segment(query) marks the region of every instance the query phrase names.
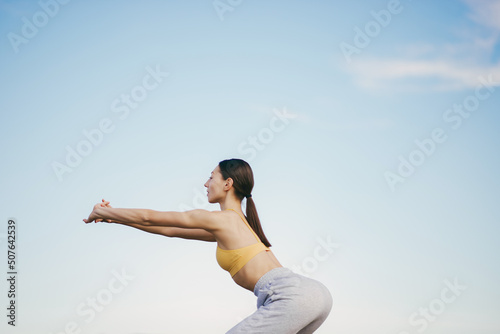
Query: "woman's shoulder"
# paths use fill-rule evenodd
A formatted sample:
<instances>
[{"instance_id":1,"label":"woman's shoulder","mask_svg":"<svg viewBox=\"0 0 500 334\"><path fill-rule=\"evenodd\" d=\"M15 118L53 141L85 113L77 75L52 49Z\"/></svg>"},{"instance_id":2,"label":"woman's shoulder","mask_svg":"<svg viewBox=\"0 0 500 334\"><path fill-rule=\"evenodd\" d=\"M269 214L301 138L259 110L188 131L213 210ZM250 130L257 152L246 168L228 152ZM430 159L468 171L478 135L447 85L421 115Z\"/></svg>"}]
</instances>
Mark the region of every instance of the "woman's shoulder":
<instances>
[{"instance_id":1,"label":"woman's shoulder","mask_svg":"<svg viewBox=\"0 0 500 334\"><path fill-rule=\"evenodd\" d=\"M190 214L204 220L209 221L214 225L217 225L219 229L227 229L237 224L231 224L238 221L242 219L241 214L235 211L229 209L225 210L217 210L211 211L203 209L195 209L190 211Z\"/></svg>"},{"instance_id":2,"label":"woman's shoulder","mask_svg":"<svg viewBox=\"0 0 500 334\"><path fill-rule=\"evenodd\" d=\"M227 215L219 211L211 211L203 209L195 209L183 212L181 217L179 219L186 221L185 226L196 226L205 229L209 231L213 231L218 230L224 227L225 221L229 219Z\"/></svg>"}]
</instances>

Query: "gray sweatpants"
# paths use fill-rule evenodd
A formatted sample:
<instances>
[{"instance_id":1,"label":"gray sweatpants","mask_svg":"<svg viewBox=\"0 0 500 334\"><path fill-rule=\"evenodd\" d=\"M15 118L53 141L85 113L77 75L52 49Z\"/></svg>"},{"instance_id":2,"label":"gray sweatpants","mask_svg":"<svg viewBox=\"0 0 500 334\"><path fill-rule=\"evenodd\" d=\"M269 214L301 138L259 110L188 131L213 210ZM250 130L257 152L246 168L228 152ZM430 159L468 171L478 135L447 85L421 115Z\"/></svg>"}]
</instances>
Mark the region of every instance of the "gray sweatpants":
<instances>
[{"instance_id":1,"label":"gray sweatpants","mask_svg":"<svg viewBox=\"0 0 500 334\"><path fill-rule=\"evenodd\" d=\"M298 274L285 267L280 267L271 270L260 278L254 289L254 293L257 297L257 310L227 332L226 334L235 334L239 333L252 334L302 334L313 333L325 320L329 314L332 307L332 297L329 291L322 283Z\"/></svg>"}]
</instances>

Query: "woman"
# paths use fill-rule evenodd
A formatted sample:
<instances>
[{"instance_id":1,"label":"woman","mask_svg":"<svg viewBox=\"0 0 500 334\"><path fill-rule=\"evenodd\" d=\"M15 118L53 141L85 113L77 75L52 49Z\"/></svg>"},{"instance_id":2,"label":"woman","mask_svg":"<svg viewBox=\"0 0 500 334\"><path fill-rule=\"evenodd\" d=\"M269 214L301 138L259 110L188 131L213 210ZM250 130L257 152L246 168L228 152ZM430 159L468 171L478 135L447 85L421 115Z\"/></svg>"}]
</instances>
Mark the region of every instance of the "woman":
<instances>
[{"instance_id":1,"label":"woman","mask_svg":"<svg viewBox=\"0 0 500 334\"><path fill-rule=\"evenodd\" d=\"M248 163L239 159L222 160L213 171L205 185L209 203L219 203L221 211L209 211L198 209L185 212L162 212L144 209L126 209L112 208L107 201L96 204L88 219L84 219L85 223L105 221L127 225L152 233L181 238L217 242L216 257L220 266L229 272L235 282L242 287L254 292L257 297L257 310L226 333L313 333L326 319L332 307L332 298L327 288L319 282L295 273L281 265L270 249L271 245L263 232L251 194L254 183L252 170ZM241 203L245 196L247 199L245 218L242 212Z\"/></svg>"}]
</instances>

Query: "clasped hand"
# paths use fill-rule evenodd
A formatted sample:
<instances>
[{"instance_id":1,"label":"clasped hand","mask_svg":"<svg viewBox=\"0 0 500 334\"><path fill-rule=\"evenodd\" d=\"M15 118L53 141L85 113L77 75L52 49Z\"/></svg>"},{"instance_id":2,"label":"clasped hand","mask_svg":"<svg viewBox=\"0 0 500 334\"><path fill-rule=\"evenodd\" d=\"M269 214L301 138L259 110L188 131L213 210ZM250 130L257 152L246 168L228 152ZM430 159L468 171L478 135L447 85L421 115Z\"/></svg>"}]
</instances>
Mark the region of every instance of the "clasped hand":
<instances>
[{"instance_id":1,"label":"clasped hand","mask_svg":"<svg viewBox=\"0 0 500 334\"><path fill-rule=\"evenodd\" d=\"M105 219L99 219L97 214L96 211L99 208L106 207L111 208L110 203L109 201L104 201L106 200L102 199L102 202L98 203L93 207L93 211L92 211L87 219L83 219L84 222L87 223L91 223L93 220L95 223L104 221L105 222L111 222L111 220Z\"/></svg>"}]
</instances>

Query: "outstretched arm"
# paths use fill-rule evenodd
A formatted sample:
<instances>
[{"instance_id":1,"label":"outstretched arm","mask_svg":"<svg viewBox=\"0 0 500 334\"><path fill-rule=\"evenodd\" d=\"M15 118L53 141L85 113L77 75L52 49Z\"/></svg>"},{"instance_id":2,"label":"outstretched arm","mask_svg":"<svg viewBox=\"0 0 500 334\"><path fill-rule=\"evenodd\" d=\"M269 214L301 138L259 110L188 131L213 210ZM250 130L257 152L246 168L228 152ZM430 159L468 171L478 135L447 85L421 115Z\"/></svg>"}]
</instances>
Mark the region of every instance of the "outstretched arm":
<instances>
[{"instance_id":1,"label":"outstretched arm","mask_svg":"<svg viewBox=\"0 0 500 334\"><path fill-rule=\"evenodd\" d=\"M174 237L186 239L197 240L211 242L215 242L216 240L213 234L205 230L201 229L186 229L173 227L153 226L146 226L138 224L130 223L125 223L114 221L111 223L116 223L128 226L133 227L140 230L169 237Z\"/></svg>"},{"instance_id":2,"label":"outstretched arm","mask_svg":"<svg viewBox=\"0 0 500 334\"><path fill-rule=\"evenodd\" d=\"M133 223L145 226L161 226L176 227L192 229L201 228L209 231L218 229L219 223L214 215L210 211L199 209L192 210L184 212L168 211L163 212L147 209L134 209L122 208L100 207L95 207L88 219L83 219L87 223L102 220L116 221L124 223Z\"/></svg>"},{"instance_id":3,"label":"outstretched arm","mask_svg":"<svg viewBox=\"0 0 500 334\"><path fill-rule=\"evenodd\" d=\"M83 219L84 223L89 223L93 221L98 222L104 221L126 225L143 230L147 232L173 237L178 237L188 239L192 239L208 241L216 241L212 231L218 229L219 221L214 213L204 210L193 210L185 212L162 212L144 209L117 209L113 208L109 205L109 201L103 199L101 203L96 204L88 219Z\"/></svg>"}]
</instances>

